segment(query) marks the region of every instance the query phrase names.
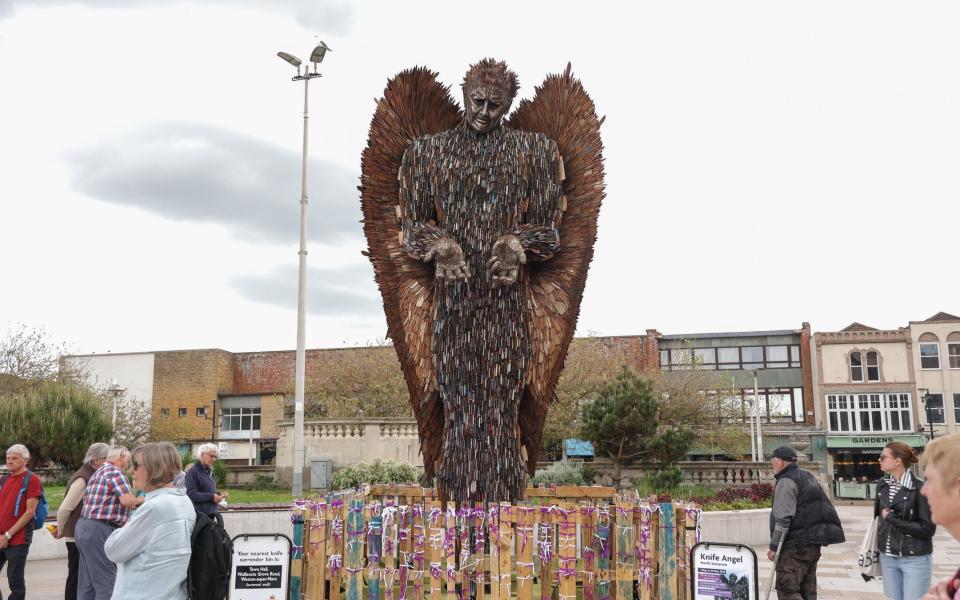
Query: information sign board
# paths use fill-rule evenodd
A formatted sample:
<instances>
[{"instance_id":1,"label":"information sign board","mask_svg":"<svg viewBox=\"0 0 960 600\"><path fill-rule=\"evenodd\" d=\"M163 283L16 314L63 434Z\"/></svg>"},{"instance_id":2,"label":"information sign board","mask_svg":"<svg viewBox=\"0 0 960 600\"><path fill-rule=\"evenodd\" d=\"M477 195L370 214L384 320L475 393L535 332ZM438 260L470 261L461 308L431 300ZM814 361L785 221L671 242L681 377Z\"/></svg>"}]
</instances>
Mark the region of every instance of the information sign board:
<instances>
[{"instance_id":1,"label":"information sign board","mask_svg":"<svg viewBox=\"0 0 960 600\"><path fill-rule=\"evenodd\" d=\"M745 545L706 542L702 542L695 545L691 551L692 565L691 588L691 596L693 600L757 600L759 596L759 585L757 556L751 547Z\"/></svg>"},{"instance_id":2,"label":"information sign board","mask_svg":"<svg viewBox=\"0 0 960 600\"><path fill-rule=\"evenodd\" d=\"M291 542L289 538L282 534L250 534L233 537L233 560L229 593L230 600L287 600L289 589Z\"/></svg>"}]
</instances>

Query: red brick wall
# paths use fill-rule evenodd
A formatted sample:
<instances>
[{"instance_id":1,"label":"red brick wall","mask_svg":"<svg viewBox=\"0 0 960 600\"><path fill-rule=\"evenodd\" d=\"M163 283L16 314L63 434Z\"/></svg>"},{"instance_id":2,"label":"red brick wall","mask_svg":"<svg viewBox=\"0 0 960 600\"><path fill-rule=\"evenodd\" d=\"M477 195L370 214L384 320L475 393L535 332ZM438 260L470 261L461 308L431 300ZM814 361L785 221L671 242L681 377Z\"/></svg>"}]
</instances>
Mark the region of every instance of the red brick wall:
<instances>
[{"instance_id":1,"label":"red brick wall","mask_svg":"<svg viewBox=\"0 0 960 600\"><path fill-rule=\"evenodd\" d=\"M813 391L811 341L811 325L807 322L803 322L800 334L800 346L802 369L803 390L805 415L804 422L811 425L815 424L814 404L816 400Z\"/></svg>"}]
</instances>

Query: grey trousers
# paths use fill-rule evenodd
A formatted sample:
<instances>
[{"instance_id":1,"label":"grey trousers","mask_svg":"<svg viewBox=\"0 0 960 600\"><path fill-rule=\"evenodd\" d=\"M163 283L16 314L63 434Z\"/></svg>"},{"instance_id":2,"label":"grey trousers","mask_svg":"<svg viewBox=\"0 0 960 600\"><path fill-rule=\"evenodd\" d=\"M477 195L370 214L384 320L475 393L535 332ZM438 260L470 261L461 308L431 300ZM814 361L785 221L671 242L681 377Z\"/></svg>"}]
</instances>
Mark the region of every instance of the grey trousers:
<instances>
[{"instance_id":1,"label":"grey trousers","mask_svg":"<svg viewBox=\"0 0 960 600\"><path fill-rule=\"evenodd\" d=\"M81 518L75 528L76 545L80 554L77 596L78 600L110 600L116 579L117 566L106 557L104 549L105 542L114 529L104 521Z\"/></svg>"}]
</instances>

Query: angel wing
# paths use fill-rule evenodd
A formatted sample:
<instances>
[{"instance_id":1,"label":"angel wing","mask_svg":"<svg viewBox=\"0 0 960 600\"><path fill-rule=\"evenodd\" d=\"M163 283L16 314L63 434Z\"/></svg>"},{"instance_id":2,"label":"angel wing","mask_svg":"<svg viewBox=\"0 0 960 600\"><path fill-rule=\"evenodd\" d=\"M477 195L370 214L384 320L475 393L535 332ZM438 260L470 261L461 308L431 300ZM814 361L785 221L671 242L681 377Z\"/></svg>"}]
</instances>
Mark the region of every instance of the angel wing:
<instances>
[{"instance_id":1,"label":"angel wing","mask_svg":"<svg viewBox=\"0 0 960 600\"><path fill-rule=\"evenodd\" d=\"M551 260L531 266L527 302L532 312L531 326L533 355L528 369L526 390L520 408L519 421L521 440L527 451L527 468L532 475L536 467L545 419L575 330L588 269L592 259L600 205L605 196L602 145L600 130L603 120L596 115L595 106L579 80L573 78L569 62L563 75L551 75L537 88L533 100L522 100L506 125L519 130L542 133L556 142L563 160L565 178L563 188L566 207L560 227L560 249Z\"/></svg>"},{"instance_id":2,"label":"angel wing","mask_svg":"<svg viewBox=\"0 0 960 600\"><path fill-rule=\"evenodd\" d=\"M413 410L416 417L426 473L431 477L442 447L443 409L436 394L431 355L434 307L433 290L433 268L409 257L402 248L398 215L399 197L398 174L404 150L418 137L451 129L463 119L447 88L437 81L437 74L425 68L417 67L401 72L388 82L383 97L379 99L370 127L367 147L362 154L360 190L364 229L368 244L367 254L374 268L375 278L382 295L388 326L388 335L393 341L409 391Z\"/></svg>"}]
</instances>

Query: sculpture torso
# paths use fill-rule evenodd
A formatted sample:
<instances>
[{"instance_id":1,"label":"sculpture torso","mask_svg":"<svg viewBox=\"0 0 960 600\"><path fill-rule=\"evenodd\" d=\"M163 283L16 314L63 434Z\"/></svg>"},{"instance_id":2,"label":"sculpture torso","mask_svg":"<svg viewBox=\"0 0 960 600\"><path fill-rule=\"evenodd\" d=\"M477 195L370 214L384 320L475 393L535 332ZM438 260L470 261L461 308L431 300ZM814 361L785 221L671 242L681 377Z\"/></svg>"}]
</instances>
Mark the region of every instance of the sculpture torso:
<instances>
[{"instance_id":1,"label":"sculpture torso","mask_svg":"<svg viewBox=\"0 0 960 600\"><path fill-rule=\"evenodd\" d=\"M527 273L524 269L513 285L494 287L485 266L494 242L504 234L518 235L530 260L548 259L558 246L556 226L560 212L560 185L556 167L558 156L555 143L544 136L501 128L482 134L463 124L451 130L415 140L407 151L401 169L401 203L404 213L404 243L411 253L421 256L438 236L450 237L459 244L472 276L463 282L434 281L435 315L432 352L438 393L443 404L445 425L443 460L437 476L452 500L513 500L520 497L526 481L517 438L517 417L531 351L530 316L525 305Z\"/></svg>"}]
</instances>

